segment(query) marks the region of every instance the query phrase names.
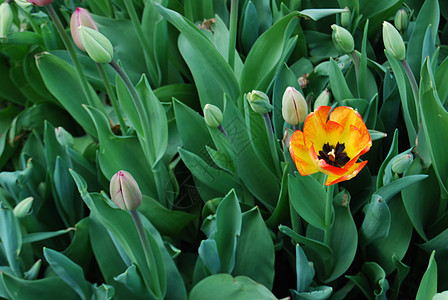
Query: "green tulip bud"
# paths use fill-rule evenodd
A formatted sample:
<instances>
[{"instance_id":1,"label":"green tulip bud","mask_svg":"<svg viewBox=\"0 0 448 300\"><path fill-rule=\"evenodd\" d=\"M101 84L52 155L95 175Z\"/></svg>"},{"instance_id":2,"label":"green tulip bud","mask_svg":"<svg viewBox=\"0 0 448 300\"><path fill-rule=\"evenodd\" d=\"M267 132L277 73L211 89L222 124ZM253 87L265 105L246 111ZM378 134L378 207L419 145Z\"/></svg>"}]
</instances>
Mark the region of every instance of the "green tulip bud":
<instances>
[{"instance_id":1,"label":"green tulip bud","mask_svg":"<svg viewBox=\"0 0 448 300\"><path fill-rule=\"evenodd\" d=\"M403 174L412 162L413 161L413 157L412 155L408 153L409 154L404 154L398 155L391 160L392 167L391 165L391 170L397 174Z\"/></svg>"},{"instance_id":2,"label":"green tulip bud","mask_svg":"<svg viewBox=\"0 0 448 300\"><path fill-rule=\"evenodd\" d=\"M10 6L8 2L3 2L0 6L0 39L1 39L5 38L7 34L8 34L12 24L13 20L13 14Z\"/></svg>"},{"instance_id":3,"label":"green tulip bud","mask_svg":"<svg viewBox=\"0 0 448 300\"><path fill-rule=\"evenodd\" d=\"M432 300L448 300L448 290L444 291L440 293L436 293L432 298Z\"/></svg>"},{"instance_id":4,"label":"green tulip bud","mask_svg":"<svg viewBox=\"0 0 448 300\"><path fill-rule=\"evenodd\" d=\"M16 205L13 211L15 215L18 219L23 218L30 214L31 210L32 210L32 206L34 198L32 197L27 197Z\"/></svg>"},{"instance_id":5,"label":"green tulip bud","mask_svg":"<svg viewBox=\"0 0 448 300\"><path fill-rule=\"evenodd\" d=\"M212 128L216 128L220 126L223 120L223 116L222 112L217 106L209 104L205 104L203 112L204 114L204 118L207 125Z\"/></svg>"},{"instance_id":6,"label":"green tulip bud","mask_svg":"<svg viewBox=\"0 0 448 300\"><path fill-rule=\"evenodd\" d=\"M246 97L252 109L256 112L262 114L269 113L273 109L271 103L270 105L269 97L264 93L260 91L254 90L253 91L247 94Z\"/></svg>"},{"instance_id":7,"label":"green tulip bud","mask_svg":"<svg viewBox=\"0 0 448 300\"><path fill-rule=\"evenodd\" d=\"M140 206L142 199L142 194L137 183L130 173L122 170L116 173L112 178L110 184L110 193L112 201L122 210L127 210L131 211L135 210Z\"/></svg>"},{"instance_id":8,"label":"green tulip bud","mask_svg":"<svg viewBox=\"0 0 448 300\"><path fill-rule=\"evenodd\" d=\"M333 42L335 46L339 52L347 54L353 52L354 48L354 40L350 32L344 28L335 24L334 23L331 27L333 30L332 36Z\"/></svg>"},{"instance_id":9,"label":"green tulip bud","mask_svg":"<svg viewBox=\"0 0 448 300\"><path fill-rule=\"evenodd\" d=\"M329 89L325 89L325 90L321 92L321 93L317 98L314 103L314 108L313 106L314 111L320 106L328 106L330 102L330 94L328 90Z\"/></svg>"},{"instance_id":10,"label":"green tulip bud","mask_svg":"<svg viewBox=\"0 0 448 300\"><path fill-rule=\"evenodd\" d=\"M406 30L408 26L409 21L408 16L405 10L403 9L399 9L401 10L398 10L395 16L394 21L395 27L402 33L404 33Z\"/></svg>"},{"instance_id":11,"label":"green tulip bud","mask_svg":"<svg viewBox=\"0 0 448 300\"><path fill-rule=\"evenodd\" d=\"M288 87L285 91L282 98L282 115L284 119L288 124L293 125L297 125L304 122L308 114L308 109L306 101L303 95L293 87Z\"/></svg>"},{"instance_id":12,"label":"green tulip bud","mask_svg":"<svg viewBox=\"0 0 448 300\"><path fill-rule=\"evenodd\" d=\"M111 62L113 57L113 47L109 40L105 36L99 32L93 29L81 25L78 29L80 39L86 51L93 61L103 64Z\"/></svg>"},{"instance_id":13,"label":"green tulip bud","mask_svg":"<svg viewBox=\"0 0 448 300\"><path fill-rule=\"evenodd\" d=\"M345 7L346 11L342 12L340 15L340 21L342 26L346 28L350 25L351 14L348 8L349 7Z\"/></svg>"},{"instance_id":14,"label":"green tulip bud","mask_svg":"<svg viewBox=\"0 0 448 300\"><path fill-rule=\"evenodd\" d=\"M383 40L385 48L388 53L396 58L401 61L405 59L405 55L406 49L402 38L400 34L395 27L384 20L383 25Z\"/></svg>"}]
</instances>

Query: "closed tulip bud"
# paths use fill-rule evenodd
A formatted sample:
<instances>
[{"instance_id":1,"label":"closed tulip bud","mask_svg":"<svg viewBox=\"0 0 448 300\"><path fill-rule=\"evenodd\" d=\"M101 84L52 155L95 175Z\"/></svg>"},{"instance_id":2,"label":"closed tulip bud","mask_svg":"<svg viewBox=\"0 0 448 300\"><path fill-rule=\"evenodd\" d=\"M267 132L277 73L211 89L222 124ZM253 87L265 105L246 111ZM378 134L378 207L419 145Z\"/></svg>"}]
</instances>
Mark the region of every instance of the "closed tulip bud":
<instances>
[{"instance_id":1,"label":"closed tulip bud","mask_svg":"<svg viewBox=\"0 0 448 300\"><path fill-rule=\"evenodd\" d=\"M348 8L349 7L345 7L346 11L341 13L340 17L341 23L342 26L346 28L350 25L351 14Z\"/></svg>"},{"instance_id":2,"label":"closed tulip bud","mask_svg":"<svg viewBox=\"0 0 448 300\"><path fill-rule=\"evenodd\" d=\"M204 118L207 125L212 128L216 128L220 126L223 120L223 116L222 112L217 106L209 104L205 104L203 112L204 114Z\"/></svg>"},{"instance_id":3,"label":"closed tulip bud","mask_svg":"<svg viewBox=\"0 0 448 300\"><path fill-rule=\"evenodd\" d=\"M395 27L384 20L383 25L383 40L385 48L388 53L396 58L401 61L405 59L405 55L406 49L402 38L400 34Z\"/></svg>"},{"instance_id":4,"label":"closed tulip bud","mask_svg":"<svg viewBox=\"0 0 448 300\"><path fill-rule=\"evenodd\" d=\"M284 119L288 124L293 125L297 125L304 122L308 114L308 109L306 101L302 94L293 87L288 87L285 91L282 98L282 115Z\"/></svg>"},{"instance_id":5,"label":"closed tulip bud","mask_svg":"<svg viewBox=\"0 0 448 300\"><path fill-rule=\"evenodd\" d=\"M440 293L436 293L432 298L432 300L447 300L448 298L448 290Z\"/></svg>"},{"instance_id":6,"label":"closed tulip bud","mask_svg":"<svg viewBox=\"0 0 448 300\"><path fill-rule=\"evenodd\" d=\"M321 92L321 93L317 98L314 103L314 111L320 106L328 106L330 102L330 94L328 90L329 89L325 89L325 90Z\"/></svg>"},{"instance_id":7,"label":"closed tulip bud","mask_svg":"<svg viewBox=\"0 0 448 300\"><path fill-rule=\"evenodd\" d=\"M110 193L112 201L122 210L127 210L131 211L135 210L140 206L142 199L142 194L137 183L130 173L122 170L116 173L112 178L110 184Z\"/></svg>"},{"instance_id":8,"label":"closed tulip bud","mask_svg":"<svg viewBox=\"0 0 448 300\"><path fill-rule=\"evenodd\" d=\"M23 200L16 205L13 211L16 217L20 219L26 216L31 212L34 199L33 197L28 197Z\"/></svg>"},{"instance_id":9,"label":"closed tulip bud","mask_svg":"<svg viewBox=\"0 0 448 300\"><path fill-rule=\"evenodd\" d=\"M335 46L339 52L347 54L353 52L354 48L354 40L350 32L344 28L335 24L334 23L331 27L333 30L332 36L333 42Z\"/></svg>"},{"instance_id":10,"label":"closed tulip bud","mask_svg":"<svg viewBox=\"0 0 448 300\"><path fill-rule=\"evenodd\" d=\"M12 24L13 20L13 16L11 8L9 4L10 3L5 2L0 5L0 39L1 39L5 38L7 34L8 34Z\"/></svg>"},{"instance_id":11,"label":"closed tulip bud","mask_svg":"<svg viewBox=\"0 0 448 300\"><path fill-rule=\"evenodd\" d=\"M45 6L49 5L54 1L52 0L27 0L28 2L34 4L32 5L41 6Z\"/></svg>"},{"instance_id":12,"label":"closed tulip bud","mask_svg":"<svg viewBox=\"0 0 448 300\"><path fill-rule=\"evenodd\" d=\"M252 109L256 112L262 114L269 113L273 109L271 103L270 105L269 97L264 93L260 91L254 90L253 91L247 94L246 97Z\"/></svg>"},{"instance_id":13,"label":"closed tulip bud","mask_svg":"<svg viewBox=\"0 0 448 300\"><path fill-rule=\"evenodd\" d=\"M395 16L394 21L395 27L402 33L404 33L406 30L408 26L409 21L408 16L405 10L403 9L399 9L401 10L398 10Z\"/></svg>"},{"instance_id":14,"label":"closed tulip bud","mask_svg":"<svg viewBox=\"0 0 448 300\"><path fill-rule=\"evenodd\" d=\"M79 36L78 27L83 26L99 31L96 24L87 10L83 8L78 7L73 13L70 20L70 29L73 40L75 44L80 50L85 51L86 51L85 47L83 45Z\"/></svg>"},{"instance_id":15,"label":"closed tulip bud","mask_svg":"<svg viewBox=\"0 0 448 300\"><path fill-rule=\"evenodd\" d=\"M105 36L99 32L93 29L81 25L78 29L80 39L82 44L85 48L87 53L91 58L91 59L97 63L103 64L111 62L113 57L113 47L109 40Z\"/></svg>"},{"instance_id":16,"label":"closed tulip bud","mask_svg":"<svg viewBox=\"0 0 448 300\"><path fill-rule=\"evenodd\" d=\"M398 174L403 174L412 162L413 160L413 158L411 154L402 154L393 158L391 167L392 171Z\"/></svg>"}]
</instances>

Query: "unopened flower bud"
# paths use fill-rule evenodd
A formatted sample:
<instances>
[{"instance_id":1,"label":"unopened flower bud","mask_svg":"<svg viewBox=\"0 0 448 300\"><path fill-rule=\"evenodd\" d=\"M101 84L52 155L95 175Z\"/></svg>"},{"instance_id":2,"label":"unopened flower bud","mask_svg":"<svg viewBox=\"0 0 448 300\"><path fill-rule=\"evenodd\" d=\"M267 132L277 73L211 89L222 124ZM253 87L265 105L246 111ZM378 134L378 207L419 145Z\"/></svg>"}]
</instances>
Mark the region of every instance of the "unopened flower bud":
<instances>
[{"instance_id":1,"label":"unopened flower bud","mask_svg":"<svg viewBox=\"0 0 448 300\"><path fill-rule=\"evenodd\" d=\"M9 4L10 3L5 2L1 4L0 5L0 39L1 39L5 38L7 34L8 34L12 24L13 20L13 16L11 8Z\"/></svg>"},{"instance_id":2,"label":"unopened flower bud","mask_svg":"<svg viewBox=\"0 0 448 300\"><path fill-rule=\"evenodd\" d=\"M205 104L203 112L204 114L204 118L207 125L212 128L216 128L220 126L223 120L223 116L222 112L217 106L209 104Z\"/></svg>"},{"instance_id":3,"label":"unopened flower bud","mask_svg":"<svg viewBox=\"0 0 448 300\"><path fill-rule=\"evenodd\" d=\"M409 20L408 16L405 10L403 9L401 9L397 11L397 12L394 19L394 24L397 29L402 33L404 33L406 30L408 26Z\"/></svg>"},{"instance_id":4,"label":"unopened flower bud","mask_svg":"<svg viewBox=\"0 0 448 300\"><path fill-rule=\"evenodd\" d=\"M313 106L314 111L320 106L328 106L330 102L330 94L328 90L329 89L325 89L325 90L321 92L321 93L317 98L314 103L314 108Z\"/></svg>"},{"instance_id":5,"label":"unopened flower bud","mask_svg":"<svg viewBox=\"0 0 448 300\"><path fill-rule=\"evenodd\" d=\"M349 7L345 7L346 11L342 12L340 16L340 21L342 26L346 28L350 25L351 14L348 8Z\"/></svg>"},{"instance_id":6,"label":"unopened flower bud","mask_svg":"<svg viewBox=\"0 0 448 300\"><path fill-rule=\"evenodd\" d=\"M308 109L306 101L303 95L293 87L288 87L285 91L282 98L282 115L284 119L288 124L293 125L297 125L304 122L308 114Z\"/></svg>"},{"instance_id":7,"label":"unopened flower bud","mask_svg":"<svg viewBox=\"0 0 448 300\"><path fill-rule=\"evenodd\" d=\"M395 27L384 20L383 25L383 40L385 48L388 53L396 58L401 61L401 60L405 59L405 55L406 49L402 38L400 34Z\"/></svg>"},{"instance_id":8,"label":"unopened flower bud","mask_svg":"<svg viewBox=\"0 0 448 300\"><path fill-rule=\"evenodd\" d=\"M270 112L272 109L272 105L270 104L269 97L264 93L260 91L254 90L253 91L247 94L246 97L251 107L254 111L258 113L263 114Z\"/></svg>"},{"instance_id":9,"label":"unopened flower bud","mask_svg":"<svg viewBox=\"0 0 448 300\"><path fill-rule=\"evenodd\" d=\"M86 51L85 47L83 45L79 36L78 27L83 26L99 31L96 24L87 10L83 8L78 7L73 13L70 20L70 27L71 35L75 44L80 50L85 51Z\"/></svg>"},{"instance_id":10,"label":"unopened flower bud","mask_svg":"<svg viewBox=\"0 0 448 300\"><path fill-rule=\"evenodd\" d=\"M113 47L109 40L105 36L99 32L93 29L81 25L78 29L80 39L86 51L93 61L103 64L111 62L113 57Z\"/></svg>"},{"instance_id":11,"label":"unopened flower bud","mask_svg":"<svg viewBox=\"0 0 448 300\"><path fill-rule=\"evenodd\" d=\"M130 173L122 170L116 173L112 178L110 184L110 195L113 202L121 209L130 211L135 210L140 206L142 199L142 194L137 183Z\"/></svg>"},{"instance_id":12,"label":"unopened flower bud","mask_svg":"<svg viewBox=\"0 0 448 300\"><path fill-rule=\"evenodd\" d=\"M13 211L16 217L20 219L28 215L31 211L34 198L32 197L28 197L23 200L16 205Z\"/></svg>"},{"instance_id":13,"label":"unopened flower bud","mask_svg":"<svg viewBox=\"0 0 448 300\"><path fill-rule=\"evenodd\" d=\"M411 163L412 163L413 159L412 155L408 153L409 154L402 154L397 156L393 158L391 167L392 171L398 174L400 174L404 173Z\"/></svg>"},{"instance_id":14,"label":"unopened flower bud","mask_svg":"<svg viewBox=\"0 0 448 300\"><path fill-rule=\"evenodd\" d=\"M432 300L448 300L448 290L444 291L440 293L436 293L432 298Z\"/></svg>"},{"instance_id":15,"label":"unopened flower bud","mask_svg":"<svg viewBox=\"0 0 448 300\"><path fill-rule=\"evenodd\" d=\"M54 1L52 0L26 0L29 2L33 4L33 5L40 6L45 6L49 5Z\"/></svg>"},{"instance_id":16,"label":"unopened flower bud","mask_svg":"<svg viewBox=\"0 0 448 300\"><path fill-rule=\"evenodd\" d=\"M72 135L62 127L56 127L55 130L56 137L60 145L65 146L72 147L74 144L74 139Z\"/></svg>"},{"instance_id":17,"label":"unopened flower bud","mask_svg":"<svg viewBox=\"0 0 448 300\"><path fill-rule=\"evenodd\" d=\"M335 24L334 23L331 27L333 30L332 36L333 42L335 46L339 52L347 54L353 52L354 48L354 40L350 32L344 28Z\"/></svg>"}]
</instances>

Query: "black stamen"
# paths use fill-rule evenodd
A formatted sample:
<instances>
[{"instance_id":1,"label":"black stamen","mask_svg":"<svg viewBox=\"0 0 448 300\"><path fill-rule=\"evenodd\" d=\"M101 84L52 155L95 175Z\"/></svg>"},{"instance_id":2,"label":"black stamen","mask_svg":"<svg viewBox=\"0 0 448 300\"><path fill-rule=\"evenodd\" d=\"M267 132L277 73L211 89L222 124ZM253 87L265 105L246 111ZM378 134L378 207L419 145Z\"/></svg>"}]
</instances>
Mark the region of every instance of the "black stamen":
<instances>
[{"instance_id":1,"label":"black stamen","mask_svg":"<svg viewBox=\"0 0 448 300\"><path fill-rule=\"evenodd\" d=\"M336 146L337 147L331 146L327 143L323 145L322 151L319 151L318 159L324 159L326 163L333 166L341 168L342 167L347 163L351 160L350 159L344 151L345 149L345 145L344 143L340 144L339 141ZM334 158L330 159L329 154L334 150L333 154Z\"/></svg>"}]
</instances>

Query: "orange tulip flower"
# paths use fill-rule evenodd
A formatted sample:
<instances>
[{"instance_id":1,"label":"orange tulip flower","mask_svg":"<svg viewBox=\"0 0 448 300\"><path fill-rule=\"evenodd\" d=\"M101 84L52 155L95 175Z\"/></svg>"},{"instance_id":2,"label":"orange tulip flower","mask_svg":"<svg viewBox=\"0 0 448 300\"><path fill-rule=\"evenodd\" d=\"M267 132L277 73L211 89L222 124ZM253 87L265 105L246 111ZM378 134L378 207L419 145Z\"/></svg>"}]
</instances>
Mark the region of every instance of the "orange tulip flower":
<instances>
[{"instance_id":1,"label":"orange tulip flower","mask_svg":"<svg viewBox=\"0 0 448 300\"><path fill-rule=\"evenodd\" d=\"M298 130L294 132L290 142L290 152L298 170L303 177L320 171L327 175L326 186L330 185L351 179L359 173L362 168L366 165L367 161L357 163L358 158L369 150L372 145L372 141L368 130L359 113L350 107L337 107L329 114L331 107L327 106L319 106L316 111L309 114L304 122L303 132Z\"/></svg>"}]
</instances>

